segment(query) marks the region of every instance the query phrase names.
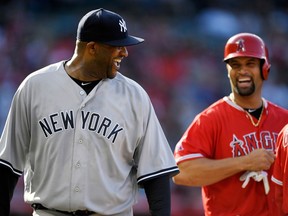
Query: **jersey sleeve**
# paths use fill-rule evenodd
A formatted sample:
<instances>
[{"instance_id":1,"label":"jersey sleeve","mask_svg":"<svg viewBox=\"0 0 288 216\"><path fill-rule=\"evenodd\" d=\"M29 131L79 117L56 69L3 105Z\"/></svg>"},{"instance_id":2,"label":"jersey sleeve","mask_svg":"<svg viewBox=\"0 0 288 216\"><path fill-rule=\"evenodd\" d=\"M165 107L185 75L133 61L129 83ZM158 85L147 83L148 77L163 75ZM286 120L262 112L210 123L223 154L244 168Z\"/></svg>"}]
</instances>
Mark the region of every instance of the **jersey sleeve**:
<instances>
[{"instance_id":1,"label":"jersey sleeve","mask_svg":"<svg viewBox=\"0 0 288 216\"><path fill-rule=\"evenodd\" d=\"M284 174L284 172L288 171L288 160L287 156L288 136L288 125L286 125L280 132L278 136L276 146L277 146L276 157L274 164L272 179L273 182L281 186L283 186Z\"/></svg>"},{"instance_id":2,"label":"jersey sleeve","mask_svg":"<svg viewBox=\"0 0 288 216\"><path fill-rule=\"evenodd\" d=\"M157 117L151 102L147 95L143 109L143 135L140 139L136 154L137 174L137 181L140 185L143 181L159 176L167 174L171 176L176 175L179 171L174 158L172 150L168 142Z\"/></svg>"},{"instance_id":3,"label":"jersey sleeve","mask_svg":"<svg viewBox=\"0 0 288 216\"><path fill-rule=\"evenodd\" d=\"M11 105L5 125L1 136L0 143L0 163L5 166L9 167L13 172L15 174L19 176L22 174L24 168L25 160L25 154L27 147L29 143L29 132L28 115L26 107L26 101L25 94L23 88L23 82L19 87L14 96Z\"/></svg>"},{"instance_id":4,"label":"jersey sleeve","mask_svg":"<svg viewBox=\"0 0 288 216\"><path fill-rule=\"evenodd\" d=\"M213 139L215 132L215 126L216 122L215 117L204 112L197 115L185 132L177 144L174 151L174 156L177 164L184 161L204 157L212 157L214 148L213 143Z\"/></svg>"}]
</instances>

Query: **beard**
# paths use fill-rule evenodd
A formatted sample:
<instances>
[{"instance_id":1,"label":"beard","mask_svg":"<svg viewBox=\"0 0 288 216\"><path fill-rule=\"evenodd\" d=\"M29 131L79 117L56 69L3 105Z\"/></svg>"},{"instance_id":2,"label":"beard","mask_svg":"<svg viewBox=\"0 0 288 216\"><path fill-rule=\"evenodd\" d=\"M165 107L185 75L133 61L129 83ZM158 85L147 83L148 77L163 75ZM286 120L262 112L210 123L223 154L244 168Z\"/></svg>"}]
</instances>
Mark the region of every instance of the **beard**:
<instances>
[{"instance_id":1,"label":"beard","mask_svg":"<svg viewBox=\"0 0 288 216\"><path fill-rule=\"evenodd\" d=\"M238 84L236 84L235 89L237 93L241 96L248 96L252 95L255 91L255 85L252 81L252 84L248 87L243 88L238 86Z\"/></svg>"}]
</instances>

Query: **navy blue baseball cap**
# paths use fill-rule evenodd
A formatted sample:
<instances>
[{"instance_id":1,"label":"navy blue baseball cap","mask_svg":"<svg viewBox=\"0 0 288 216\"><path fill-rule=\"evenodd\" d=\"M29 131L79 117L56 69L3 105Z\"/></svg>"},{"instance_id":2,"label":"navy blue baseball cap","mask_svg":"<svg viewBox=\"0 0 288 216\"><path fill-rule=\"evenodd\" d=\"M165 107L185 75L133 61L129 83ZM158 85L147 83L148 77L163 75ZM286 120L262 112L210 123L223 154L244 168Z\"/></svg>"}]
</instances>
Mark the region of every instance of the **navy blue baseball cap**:
<instances>
[{"instance_id":1,"label":"navy blue baseball cap","mask_svg":"<svg viewBox=\"0 0 288 216\"><path fill-rule=\"evenodd\" d=\"M77 34L77 40L84 42L89 42L94 41L113 46L129 46L138 44L143 42L144 39L137 37L129 35L126 23L120 15L115 13L111 11L101 8L99 9L93 10L84 15L80 21L78 25Z\"/></svg>"}]
</instances>

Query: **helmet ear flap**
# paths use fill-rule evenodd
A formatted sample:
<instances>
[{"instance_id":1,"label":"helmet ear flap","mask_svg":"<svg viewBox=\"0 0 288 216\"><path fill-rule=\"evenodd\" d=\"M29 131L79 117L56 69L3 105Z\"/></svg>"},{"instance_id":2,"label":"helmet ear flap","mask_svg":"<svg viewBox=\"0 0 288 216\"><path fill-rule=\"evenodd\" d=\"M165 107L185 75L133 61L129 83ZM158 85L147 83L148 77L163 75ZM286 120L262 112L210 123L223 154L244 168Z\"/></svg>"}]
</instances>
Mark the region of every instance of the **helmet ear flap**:
<instances>
[{"instance_id":1,"label":"helmet ear flap","mask_svg":"<svg viewBox=\"0 0 288 216\"><path fill-rule=\"evenodd\" d=\"M270 64L269 64L265 61L262 67L262 78L265 80L269 79L268 78L268 77L270 70Z\"/></svg>"},{"instance_id":2,"label":"helmet ear flap","mask_svg":"<svg viewBox=\"0 0 288 216\"><path fill-rule=\"evenodd\" d=\"M265 52L266 58L262 60L264 61L264 62L262 66L262 78L265 80L269 79L268 78L268 77L270 70L271 65L270 64L268 61L269 61L268 58L269 60L269 56L267 47L265 45Z\"/></svg>"}]
</instances>

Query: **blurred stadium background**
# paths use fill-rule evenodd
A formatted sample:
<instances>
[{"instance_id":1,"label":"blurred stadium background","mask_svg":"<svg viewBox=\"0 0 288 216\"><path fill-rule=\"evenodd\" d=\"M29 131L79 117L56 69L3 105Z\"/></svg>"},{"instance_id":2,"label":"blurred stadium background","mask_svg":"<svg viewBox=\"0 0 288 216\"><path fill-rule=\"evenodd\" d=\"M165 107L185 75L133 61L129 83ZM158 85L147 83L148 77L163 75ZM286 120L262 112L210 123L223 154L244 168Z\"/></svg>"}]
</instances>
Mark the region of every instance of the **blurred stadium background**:
<instances>
[{"instance_id":1,"label":"blurred stadium background","mask_svg":"<svg viewBox=\"0 0 288 216\"><path fill-rule=\"evenodd\" d=\"M288 0L252 0L248 1L210 0L104 0L0 0L0 132L2 132L12 97L19 83L30 73L48 64L61 60L70 58L73 52L77 26L78 22L83 15L90 10L102 7L116 12L122 15L127 22L129 33L146 39L145 43L135 47L128 47L129 57L121 64L121 72L141 84L148 92L171 146L172 151L179 139L196 114L212 103L230 92L230 88L225 67L222 61L224 45L230 36L239 32L249 32L256 33L264 39L270 51L272 66L269 79L265 84L263 95L268 99L278 104L288 108L288 48ZM172 216L190 215L197 216L203 215L201 196L201 190L197 187L190 188L177 186L172 183ZM11 211L11 216L26 216L31 215L31 208L23 202L23 178L18 183L12 202ZM139 192L139 202L135 207L135 216L147 215L147 204L143 190Z\"/></svg>"}]
</instances>

